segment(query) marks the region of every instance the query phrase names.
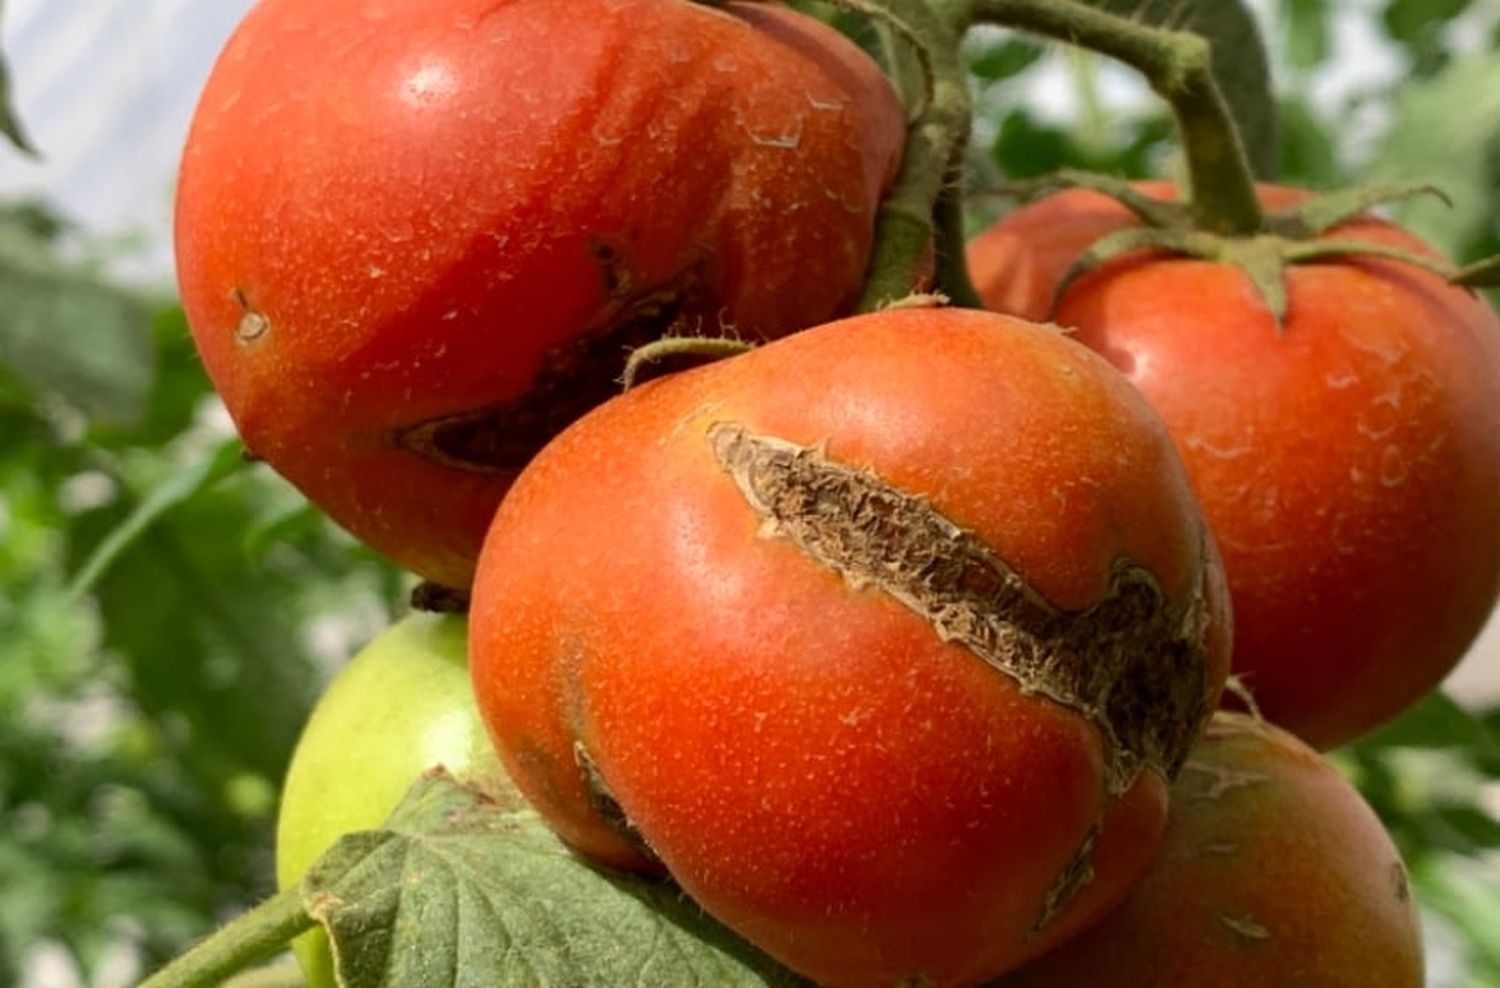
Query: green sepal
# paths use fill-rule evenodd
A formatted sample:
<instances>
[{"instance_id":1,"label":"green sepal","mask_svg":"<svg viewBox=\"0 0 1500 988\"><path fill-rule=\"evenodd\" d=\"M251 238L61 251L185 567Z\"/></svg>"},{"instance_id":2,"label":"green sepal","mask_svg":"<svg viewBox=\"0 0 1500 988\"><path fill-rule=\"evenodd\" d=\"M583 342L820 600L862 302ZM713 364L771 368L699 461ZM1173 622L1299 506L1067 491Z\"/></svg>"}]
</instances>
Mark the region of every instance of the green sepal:
<instances>
[{"instance_id":1,"label":"green sepal","mask_svg":"<svg viewBox=\"0 0 1500 988\"><path fill-rule=\"evenodd\" d=\"M1423 196L1433 196L1451 207L1453 203L1442 190L1430 184L1410 182L1388 182L1367 184L1322 194L1266 215L1266 231L1289 239L1300 240L1317 236L1378 206Z\"/></svg>"},{"instance_id":2,"label":"green sepal","mask_svg":"<svg viewBox=\"0 0 1500 988\"><path fill-rule=\"evenodd\" d=\"M1162 200L1148 195L1135 188L1131 180L1073 169L1061 169L1053 173L1033 180L1008 184L1002 188L1002 192L1028 202L1056 192L1074 189L1082 189L1099 193L1117 202L1129 210L1148 226L1161 229L1186 228L1190 225L1190 213L1183 203Z\"/></svg>"},{"instance_id":3,"label":"green sepal","mask_svg":"<svg viewBox=\"0 0 1500 988\"><path fill-rule=\"evenodd\" d=\"M1320 235L1380 204L1429 194L1448 201L1440 189L1421 183L1378 183L1323 194L1265 216L1266 230L1252 236L1228 236L1194 228L1190 211L1180 202L1158 200L1143 194L1127 180L1072 170L1062 170L1052 175L1007 187L1007 192L1029 199L1061 190L1080 188L1104 194L1131 211L1143 225L1104 234L1068 267L1054 293L1048 315L1054 317L1067 290L1080 278L1104 264L1134 250L1155 249L1186 257L1234 265L1245 273L1273 316L1280 334L1289 308L1284 272L1289 265L1315 262L1334 257L1376 257L1409 264L1464 286L1500 285L1500 255L1458 271L1442 259L1397 247L1361 240L1321 240Z\"/></svg>"},{"instance_id":4,"label":"green sepal","mask_svg":"<svg viewBox=\"0 0 1500 988\"><path fill-rule=\"evenodd\" d=\"M1267 237L1258 237L1245 240L1221 241L1215 259L1232 264L1243 271L1272 315L1278 337L1283 334L1285 320L1289 305L1285 274L1286 259L1278 240Z\"/></svg>"},{"instance_id":5,"label":"green sepal","mask_svg":"<svg viewBox=\"0 0 1500 988\"><path fill-rule=\"evenodd\" d=\"M1065 293L1076 281L1097 268L1124 255L1143 249L1161 249L1181 253L1188 252L1184 235L1178 231L1159 229L1147 226L1126 228L1106 235L1095 242L1069 266L1056 287L1048 312L1050 318L1056 314Z\"/></svg>"},{"instance_id":6,"label":"green sepal","mask_svg":"<svg viewBox=\"0 0 1500 988\"><path fill-rule=\"evenodd\" d=\"M1361 240L1317 240L1286 244L1283 248L1283 255L1287 263L1304 263L1332 257L1378 257L1416 266L1451 281L1458 273L1453 266L1439 259L1404 249Z\"/></svg>"}]
</instances>

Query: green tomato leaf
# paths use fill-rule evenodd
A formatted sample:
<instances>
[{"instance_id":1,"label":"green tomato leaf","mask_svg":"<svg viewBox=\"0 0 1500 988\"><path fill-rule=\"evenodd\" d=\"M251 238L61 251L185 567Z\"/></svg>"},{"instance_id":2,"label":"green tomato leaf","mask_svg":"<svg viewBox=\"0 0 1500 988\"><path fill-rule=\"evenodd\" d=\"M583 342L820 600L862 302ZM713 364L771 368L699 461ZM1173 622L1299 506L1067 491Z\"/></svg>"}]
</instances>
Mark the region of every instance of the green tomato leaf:
<instances>
[{"instance_id":1,"label":"green tomato leaf","mask_svg":"<svg viewBox=\"0 0 1500 988\"><path fill-rule=\"evenodd\" d=\"M9 368L26 387L36 392L55 395L92 418L116 425L130 425L142 418L155 371L151 308L139 295L106 282L94 272L56 260L51 236L28 214L9 209L0 215L0 299L5 300L0 322L0 364Z\"/></svg>"},{"instance_id":2,"label":"green tomato leaf","mask_svg":"<svg viewBox=\"0 0 1500 988\"><path fill-rule=\"evenodd\" d=\"M991 83L998 82L1014 77L1029 68L1039 60L1046 50L1042 44L1029 39L1017 37L1003 37L974 48L968 55L967 60L969 71L981 80Z\"/></svg>"},{"instance_id":3,"label":"green tomato leaf","mask_svg":"<svg viewBox=\"0 0 1500 988\"><path fill-rule=\"evenodd\" d=\"M1452 847L1462 853L1469 854L1500 848L1500 822L1480 808L1466 804L1446 804L1433 808L1432 817L1453 835Z\"/></svg>"},{"instance_id":4,"label":"green tomato leaf","mask_svg":"<svg viewBox=\"0 0 1500 988\"><path fill-rule=\"evenodd\" d=\"M1392 0L1387 4L1383 17L1387 32L1391 38L1409 45L1420 40L1424 34L1441 26L1464 13L1471 6L1472 0Z\"/></svg>"},{"instance_id":5,"label":"green tomato leaf","mask_svg":"<svg viewBox=\"0 0 1500 988\"><path fill-rule=\"evenodd\" d=\"M241 443L237 438L223 441L210 453L183 470L173 474L141 500L125 519L105 537L89 556L69 587L69 594L76 599L91 591L113 563L149 530L151 526L173 509L196 496L245 465Z\"/></svg>"},{"instance_id":6,"label":"green tomato leaf","mask_svg":"<svg viewBox=\"0 0 1500 988\"><path fill-rule=\"evenodd\" d=\"M1421 901L1463 934L1473 975L1486 974L1500 978L1500 868L1492 863L1444 856L1435 856L1413 864L1411 877ZM1487 977L1467 982L1476 985L1495 983Z\"/></svg>"},{"instance_id":7,"label":"green tomato leaf","mask_svg":"<svg viewBox=\"0 0 1500 988\"><path fill-rule=\"evenodd\" d=\"M213 477L231 468L233 456L224 448L191 479L205 481L194 496L182 497L183 489L157 496L172 507L129 534L94 584L90 595L102 619L103 646L119 657L134 707L163 729L163 738L192 775L228 809L240 803L228 782L244 774L278 781L316 693L315 667L296 619L295 601L309 590L307 569L247 568L242 539L265 492L255 471L244 471L215 485ZM122 526L121 505L77 517L68 532L82 557Z\"/></svg>"},{"instance_id":8,"label":"green tomato leaf","mask_svg":"<svg viewBox=\"0 0 1500 988\"><path fill-rule=\"evenodd\" d=\"M36 155L36 150L27 137L13 106L8 65L2 53L0 53L0 132L19 150L30 155ZM4 8L4 0L0 0L0 20L3 20Z\"/></svg>"},{"instance_id":9,"label":"green tomato leaf","mask_svg":"<svg viewBox=\"0 0 1500 988\"><path fill-rule=\"evenodd\" d=\"M1485 722L1440 691L1432 691L1394 721L1383 726L1357 742L1357 748L1368 752L1388 748L1460 749L1480 755L1500 755L1500 743Z\"/></svg>"},{"instance_id":10,"label":"green tomato leaf","mask_svg":"<svg viewBox=\"0 0 1500 988\"><path fill-rule=\"evenodd\" d=\"M1453 209L1439 203L1415 201L1401 204L1393 210L1397 220L1432 242L1449 257L1462 255L1468 242L1488 231L1492 215L1489 206L1500 172L1495 163L1500 160L1500 51L1489 51L1455 61L1431 79L1406 82L1395 91L1393 123L1380 142L1371 169L1370 180L1415 181L1439 187L1453 200Z\"/></svg>"},{"instance_id":11,"label":"green tomato leaf","mask_svg":"<svg viewBox=\"0 0 1500 988\"><path fill-rule=\"evenodd\" d=\"M1323 63L1330 54L1329 27L1329 13L1327 0L1282 0L1280 7L1280 18L1284 26L1284 37L1288 61L1297 69L1310 70Z\"/></svg>"},{"instance_id":12,"label":"green tomato leaf","mask_svg":"<svg viewBox=\"0 0 1500 988\"><path fill-rule=\"evenodd\" d=\"M1266 50L1256 21L1242 0L1193 0L1189 2L1156 2L1137 0L1092 0L1094 6L1147 23L1199 33L1212 44L1214 76L1235 120L1255 174L1263 178L1275 177L1279 149L1276 99L1273 94Z\"/></svg>"},{"instance_id":13,"label":"green tomato leaf","mask_svg":"<svg viewBox=\"0 0 1500 988\"><path fill-rule=\"evenodd\" d=\"M445 984L468 986L566 985L570 988L722 988L808 985L714 921L672 885L595 868L568 851L533 810L509 808L487 801L444 776L434 775L419 781L382 830L347 835L311 868L301 887L308 910L330 934L339 981L348 988Z\"/></svg>"},{"instance_id":14,"label":"green tomato leaf","mask_svg":"<svg viewBox=\"0 0 1500 988\"><path fill-rule=\"evenodd\" d=\"M1337 147L1333 138L1304 97L1295 96L1282 103L1279 118L1281 125L1280 174L1287 183L1317 189L1333 189L1345 184Z\"/></svg>"}]
</instances>

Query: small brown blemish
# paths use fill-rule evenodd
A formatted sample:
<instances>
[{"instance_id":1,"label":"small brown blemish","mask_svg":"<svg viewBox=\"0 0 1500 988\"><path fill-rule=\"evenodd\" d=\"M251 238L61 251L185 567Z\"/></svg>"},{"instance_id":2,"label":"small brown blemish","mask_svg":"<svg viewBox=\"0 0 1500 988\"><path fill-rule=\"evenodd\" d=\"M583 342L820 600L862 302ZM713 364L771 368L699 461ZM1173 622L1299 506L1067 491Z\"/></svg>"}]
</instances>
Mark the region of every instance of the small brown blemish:
<instances>
[{"instance_id":1,"label":"small brown blemish","mask_svg":"<svg viewBox=\"0 0 1500 988\"><path fill-rule=\"evenodd\" d=\"M241 311L241 317L234 330L235 339L242 345L252 345L267 336L271 328L271 322L267 316L251 307L247 298L243 291L237 288L231 293L234 301Z\"/></svg>"},{"instance_id":2,"label":"small brown blemish","mask_svg":"<svg viewBox=\"0 0 1500 988\"><path fill-rule=\"evenodd\" d=\"M1397 900L1404 904L1411 901L1411 891L1409 877L1401 861L1395 861L1392 866L1391 874L1393 886Z\"/></svg>"},{"instance_id":3,"label":"small brown blemish","mask_svg":"<svg viewBox=\"0 0 1500 988\"><path fill-rule=\"evenodd\" d=\"M582 741L573 741L573 758L588 794L588 806L610 830L652 861L660 861L655 852L625 814L625 809L615 797Z\"/></svg>"},{"instance_id":4,"label":"small brown blemish","mask_svg":"<svg viewBox=\"0 0 1500 988\"><path fill-rule=\"evenodd\" d=\"M619 251L613 245L601 240L590 241L588 248L590 256L599 266L602 285L607 296L612 299L627 296L631 293L633 279L629 267L622 263Z\"/></svg>"},{"instance_id":5,"label":"small brown blemish","mask_svg":"<svg viewBox=\"0 0 1500 988\"><path fill-rule=\"evenodd\" d=\"M573 748L575 761L586 789L591 810L611 829L637 850L653 860L659 860L657 855L637 829L632 824L623 808L614 796L583 742L575 740Z\"/></svg>"}]
</instances>

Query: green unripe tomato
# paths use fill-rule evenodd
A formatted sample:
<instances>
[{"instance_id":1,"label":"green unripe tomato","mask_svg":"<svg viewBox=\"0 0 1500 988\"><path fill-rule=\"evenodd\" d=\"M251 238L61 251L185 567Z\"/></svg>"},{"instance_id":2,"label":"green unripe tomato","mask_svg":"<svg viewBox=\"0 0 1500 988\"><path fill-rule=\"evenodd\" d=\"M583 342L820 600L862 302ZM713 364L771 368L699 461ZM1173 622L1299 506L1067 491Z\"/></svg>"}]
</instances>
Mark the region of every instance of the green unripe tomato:
<instances>
[{"instance_id":1,"label":"green unripe tomato","mask_svg":"<svg viewBox=\"0 0 1500 988\"><path fill-rule=\"evenodd\" d=\"M277 832L276 865L278 886L284 889L300 880L307 868L344 834L379 827L422 773L440 764L459 780L502 796L513 791L487 737L474 702L467 667L465 617L416 613L397 622L361 650L334 680L314 710L295 751L284 784ZM336 985L328 942L320 928L296 939L293 948L311 988Z\"/></svg>"}]
</instances>

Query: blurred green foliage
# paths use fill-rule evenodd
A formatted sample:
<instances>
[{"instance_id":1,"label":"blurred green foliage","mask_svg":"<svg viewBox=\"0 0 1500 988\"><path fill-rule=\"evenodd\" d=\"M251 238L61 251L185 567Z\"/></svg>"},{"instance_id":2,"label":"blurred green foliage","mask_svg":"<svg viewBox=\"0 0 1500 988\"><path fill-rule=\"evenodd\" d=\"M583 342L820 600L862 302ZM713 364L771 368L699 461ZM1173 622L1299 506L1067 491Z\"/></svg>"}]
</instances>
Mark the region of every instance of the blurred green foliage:
<instances>
[{"instance_id":1,"label":"blurred green foliage","mask_svg":"<svg viewBox=\"0 0 1500 988\"><path fill-rule=\"evenodd\" d=\"M267 469L245 464L194 354L181 311L165 295L114 283L89 238L36 202L0 206L0 888L0 985L20 984L38 944L58 945L89 975L123 942L148 969L269 890L271 821L281 774L309 704L338 663L397 613L410 581L336 530ZM1313 97L1317 75L1343 56L1336 18L1351 16L1332 0L1277 0L1267 36L1278 87L1279 137L1259 166L1289 182L1323 188L1366 178L1414 178L1439 184L1456 202L1452 210L1415 200L1396 211L1461 262L1500 251L1500 22L1471 0L1389 0L1358 12L1392 45L1404 72L1332 106ZM1396 723L1337 755L1401 844L1446 957L1434 985L1500 985L1500 710L1470 711L1436 694ZM967 47L980 118L974 152L973 224L1004 207L996 187L1067 165L1139 176L1171 169L1171 121L1155 102L1122 112L1107 100L1097 59L1053 56L1052 45L985 32ZM1078 111L1063 120L1027 96L1042 71L1066 77ZM23 141L0 63L0 134ZM1486 35L1478 45L1454 45L1455 19ZM1350 141L1347 121L1373 118L1366 141ZM1124 5L1149 17L1153 3Z\"/></svg>"},{"instance_id":2,"label":"blurred green foliage","mask_svg":"<svg viewBox=\"0 0 1500 988\"><path fill-rule=\"evenodd\" d=\"M168 300L115 285L92 264L61 259L89 253L77 234L38 204L20 204L0 212L0 617L0 984L20 984L31 949L48 940L64 946L87 973L120 941L135 945L143 965L154 966L269 889L268 838L281 772L329 664L389 619L405 580L322 520L269 471L245 466L195 355L180 310ZM107 539L112 547L86 588L77 579ZM319 635L335 641L320 665L313 648Z\"/></svg>"}]
</instances>

